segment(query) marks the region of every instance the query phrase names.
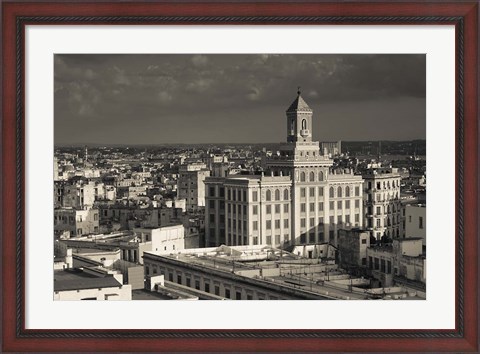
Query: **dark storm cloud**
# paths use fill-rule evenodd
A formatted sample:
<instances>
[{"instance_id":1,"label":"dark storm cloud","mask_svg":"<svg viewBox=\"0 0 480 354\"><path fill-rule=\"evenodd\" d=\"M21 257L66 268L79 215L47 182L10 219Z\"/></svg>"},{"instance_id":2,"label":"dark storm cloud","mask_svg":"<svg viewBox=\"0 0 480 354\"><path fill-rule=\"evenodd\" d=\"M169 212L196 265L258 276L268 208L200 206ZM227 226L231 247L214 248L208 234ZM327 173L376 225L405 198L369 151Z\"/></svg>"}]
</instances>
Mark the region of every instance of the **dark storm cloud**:
<instances>
[{"instance_id":1,"label":"dark storm cloud","mask_svg":"<svg viewBox=\"0 0 480 354\"><path fill-rule=\"evenodd\" d=\"M314 111L314 138L323 140L338 139L348 140L363 139L404 139L425 138L425 55L171 55L55 55L55 143L123 143L127 144L189 142L242 142L283 141L285 133L285 110L296 96L297 85L302 86L302 95Z\"/></svg>"}]
</instances>

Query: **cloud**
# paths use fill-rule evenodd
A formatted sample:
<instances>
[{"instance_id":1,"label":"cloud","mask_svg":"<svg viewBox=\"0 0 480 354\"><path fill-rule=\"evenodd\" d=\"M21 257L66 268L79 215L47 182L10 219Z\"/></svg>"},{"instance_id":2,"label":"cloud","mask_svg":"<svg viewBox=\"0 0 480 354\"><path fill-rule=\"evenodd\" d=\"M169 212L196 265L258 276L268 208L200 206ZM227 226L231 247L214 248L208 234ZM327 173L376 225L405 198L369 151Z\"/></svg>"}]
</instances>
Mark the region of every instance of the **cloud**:
<instances>
[{"instance_id":1,"label":"cloud","mask_svg":"<svg viewBox=\"0 0 480 354\"><path fill-rule=\"evenodd\" d=\"M172 101L173 98L171 94L165 91L162 91L158 93L158 97L160 101L160 102L164 103L168 103Z\"/></svg>"}]
</instances>

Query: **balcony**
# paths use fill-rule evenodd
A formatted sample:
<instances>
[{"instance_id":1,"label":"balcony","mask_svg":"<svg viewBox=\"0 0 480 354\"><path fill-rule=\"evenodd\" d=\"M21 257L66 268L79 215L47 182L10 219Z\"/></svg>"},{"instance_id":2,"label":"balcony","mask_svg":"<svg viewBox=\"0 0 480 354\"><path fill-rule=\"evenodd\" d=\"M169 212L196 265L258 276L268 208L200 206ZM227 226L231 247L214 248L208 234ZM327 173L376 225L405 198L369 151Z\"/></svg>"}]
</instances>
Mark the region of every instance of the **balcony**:
<instances>
[{"instance_id":1,"label":"balcony","mask_svg":"<svg viewBox=\"0 0 480 354\"><path fill-rule=\"evenodd\" d=\"M300 135L303 137L305 137L309 135L310 133L308 129L304 129L300 130Z\"/></svg>"}]
</instances>

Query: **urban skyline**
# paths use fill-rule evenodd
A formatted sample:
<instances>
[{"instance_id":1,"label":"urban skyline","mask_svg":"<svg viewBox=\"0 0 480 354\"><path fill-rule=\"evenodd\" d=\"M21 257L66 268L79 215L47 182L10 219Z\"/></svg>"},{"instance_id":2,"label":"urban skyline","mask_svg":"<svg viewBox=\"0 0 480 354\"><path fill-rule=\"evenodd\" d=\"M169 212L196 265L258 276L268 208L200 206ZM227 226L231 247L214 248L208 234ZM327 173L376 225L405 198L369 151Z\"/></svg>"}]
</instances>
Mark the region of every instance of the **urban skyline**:
<instances>
[{"instance_id":1,"label":"urban skyline","mask_svg":"<svg viewBox=\"0 0 480 354\"><path fill-rule=\"evenodd\" d=\"M88 55L56 54L55 59L55 143L59 145L72 144L137 145L187 143L197 144L216 143L278 143L284 135L284 120L285 104L298 85L315 112L313 137L317 140L346 140L355 141L378 140L404 140L425 139L425 55L419 55L211 55Z\"/></svg>"}]
</instances>

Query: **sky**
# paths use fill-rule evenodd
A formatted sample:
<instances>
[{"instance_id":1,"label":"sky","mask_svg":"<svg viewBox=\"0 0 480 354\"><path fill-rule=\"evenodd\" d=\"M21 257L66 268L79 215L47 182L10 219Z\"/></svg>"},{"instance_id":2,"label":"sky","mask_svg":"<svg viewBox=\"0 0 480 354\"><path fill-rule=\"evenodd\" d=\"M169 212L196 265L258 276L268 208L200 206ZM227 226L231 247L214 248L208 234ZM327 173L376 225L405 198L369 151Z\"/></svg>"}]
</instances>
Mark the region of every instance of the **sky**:
<instances>
[{"instance_id":1,"label":"sky","mask_svg":"<svg viewBox=\"0 0 480 354\"><path fill-rule=\"evenodd\" d=\"M401 140L426 139L426 56L421 54L355 54L343 55L307 54L68 54L56 54L54 58L54 131L55 144L157 144L184 143L269 143L286 141L286 110L296 97L299 85L304 99L313 110L313 139L318 141Z\"/></svg>"}]
</instances>

